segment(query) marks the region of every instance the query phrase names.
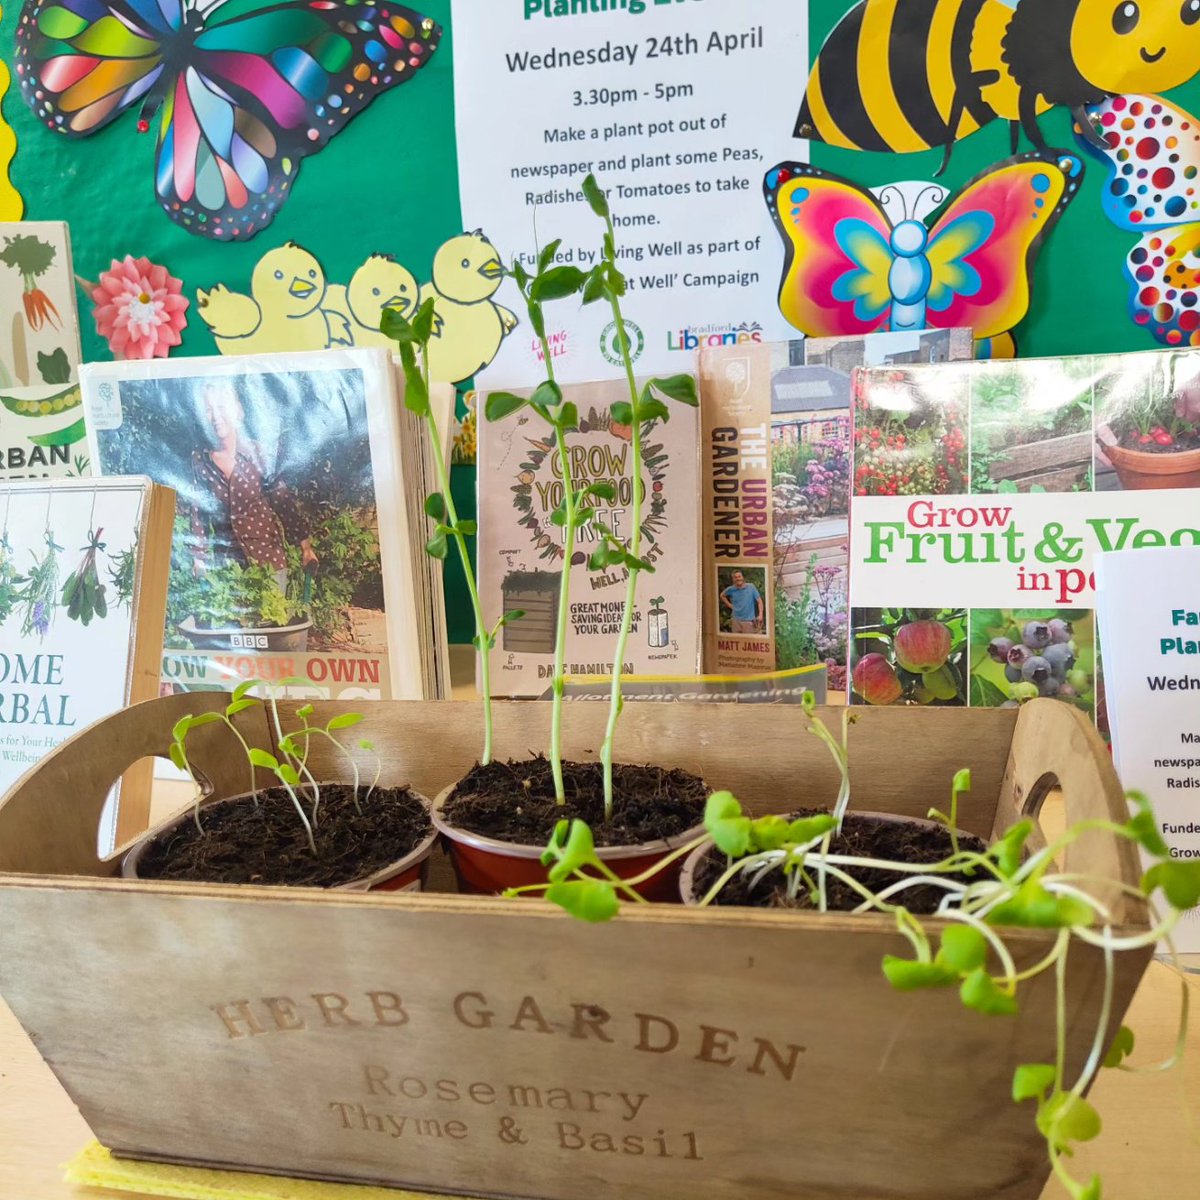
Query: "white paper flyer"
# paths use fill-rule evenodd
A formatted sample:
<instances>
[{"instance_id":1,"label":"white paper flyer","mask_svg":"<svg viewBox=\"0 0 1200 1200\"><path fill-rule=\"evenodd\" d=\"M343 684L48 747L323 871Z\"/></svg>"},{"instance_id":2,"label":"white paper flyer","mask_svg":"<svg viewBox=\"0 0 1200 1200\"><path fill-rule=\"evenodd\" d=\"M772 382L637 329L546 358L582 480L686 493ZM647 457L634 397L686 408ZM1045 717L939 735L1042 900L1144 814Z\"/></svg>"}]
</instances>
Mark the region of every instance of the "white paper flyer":
<instances>
[{"instance_id":1,"label":"white paper flyer","mask_svg":"<svg viewBox=\"0 0 1200 1200\"><path fill-rule=\"evenodd\" d=\"M542 0L453 0L456 112L461 200L465 228L480 227L508 260L522 253L530 263L537 244L563 238L560 261L588 268L596 259L604 232L584 201L580 184L592 172L610 195L621 257L630 290L623 307L640 374L689 371L701 346L788 339L796 334L778 311L779 243L762 193L764 173L773 163L805 154L805 144L791 138L791 120L768 122L765 114L792 113L808 52L806 7L765 1L665 3L648 0L594 0L589 4ZM550 341L560 382L586 382L620 375L612 312L604 305L563 305L551 310ZM525 324L507 341L485 377L491 388L534 386L543 378L540 347ZM525 312L509 282L496 299L514 311Z\"/></svg>"},{"instance_id":2,"label":"white paper flyer","mask_svg":"<svg viewBox=\"0 0 1200 1200\"><path fill-rule=\"evenodd\" d=\"M1200 860L1200 548L1192 546L1103 553L1096 556L1096 601L1115 765L1125 788L1143 792L1151 799L1173 858ZM1200 910L1193 910L1184 916L1175 934L1176 948L1183 954L1200 954Z\"/></svg>"}]
</instances>

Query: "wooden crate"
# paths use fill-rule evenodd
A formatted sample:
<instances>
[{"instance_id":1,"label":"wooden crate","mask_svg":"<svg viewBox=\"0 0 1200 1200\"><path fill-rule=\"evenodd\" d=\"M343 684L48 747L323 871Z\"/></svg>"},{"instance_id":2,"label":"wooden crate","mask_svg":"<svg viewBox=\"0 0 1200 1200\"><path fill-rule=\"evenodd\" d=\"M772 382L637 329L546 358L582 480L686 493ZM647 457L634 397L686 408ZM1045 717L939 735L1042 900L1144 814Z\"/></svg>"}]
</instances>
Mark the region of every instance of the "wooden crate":
<instances>
[{"instance_id":1,"label":"wooden crate","mask_svg":"<svg viewBox=\"0 0 1200 1200\"><path fill-rule=\"evenodd\" d=\"M142 704L74 737L26 777L0 809L0 990L103 1143L128 1156L449 1191L570 1200L666 1200L695 1194L722 1200L968 1200L1037 1200L1048 1170L1030 1106L1010 1101L1013 1065L1054 1056L1053 980L1029 986L1018 1018L987 1018L963 1010L954 993L894 994L879 971L883 954L908 952L886 917L628 907L611 925L583 926L541 902L120 882L95 853L95 829L109 784L137 758L165 750L174 721L224 699L195 693ZM1036 810L1055 780L1062 784L1069 818L1126 816L1122 794L1094 730L1068 706L1041 700L1020 710L863 710L851 734L855 806L917 816L947 802L952 772L969 765L975 780L960 822L985 836ZM619 757L691 767L762 813L831 801L837 784L830 759L791 706L641 705L622 724ZM367 706L362 733L383 750L385 780L433 794L472 765L481 739L477 705L395 702ZM1068 1065L1079 1068L1091 1043L1102 997L1102 955L1083 946L1070 953ZM1133 883L1140 867L1129 846L1097 832L1070 849L1070 870ZM497 745L516 756L546 743L548 704L498 704ZM217 727L198 731L194 759L221 794L243 790L246 774ZM601 743L605 705L572 705L567 722L570 754L592 757ZM1120 959L1111 1021L1120 1021L1151 953ZM1007 936L1020 970L1044 956L1048 934L1016 931ZM1145 917L1113 888L1102 897L1131 930ZM259 746L272 743L261 712L246 713L241 728ZM345 771L314 746L319 776ZM347 706L317 705L320 721Z\"/></svg>"}]
</instances>

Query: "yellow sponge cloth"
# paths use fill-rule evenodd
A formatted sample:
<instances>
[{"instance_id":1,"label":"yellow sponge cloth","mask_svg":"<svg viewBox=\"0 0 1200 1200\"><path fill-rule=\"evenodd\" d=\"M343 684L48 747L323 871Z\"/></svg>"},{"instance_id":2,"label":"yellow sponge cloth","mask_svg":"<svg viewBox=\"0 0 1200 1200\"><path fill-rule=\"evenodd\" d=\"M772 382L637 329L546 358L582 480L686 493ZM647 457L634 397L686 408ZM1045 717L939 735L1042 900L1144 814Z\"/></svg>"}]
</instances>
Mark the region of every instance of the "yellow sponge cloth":
<instances>
[{"instance_id":1,"label":"yellow sponge cloth","mask_svg":"<svg viewBox=\"0 0 1200 1200\"><path fill-rule=\"evenodd\" d=\"M237 1172L177 1166L118 1158L94 1141L64 1168L66 1182L76 1185L185 1200L451 1200L445 1198L374 1186L327 1183Z\"/></svg>"}]
</instances>

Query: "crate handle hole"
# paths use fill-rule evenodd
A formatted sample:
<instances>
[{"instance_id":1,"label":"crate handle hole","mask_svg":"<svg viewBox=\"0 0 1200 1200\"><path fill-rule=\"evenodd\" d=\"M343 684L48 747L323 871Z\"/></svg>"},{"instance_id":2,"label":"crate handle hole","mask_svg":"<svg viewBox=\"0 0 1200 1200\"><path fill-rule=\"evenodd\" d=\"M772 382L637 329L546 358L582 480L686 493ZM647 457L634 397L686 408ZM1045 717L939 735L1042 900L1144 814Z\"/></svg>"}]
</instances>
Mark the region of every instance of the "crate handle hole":
<instances>
[{"instance_id":1,"label":"crate handle hole","mask_svg":"<svg viewBox=\"0 0 1200 1200\"><path fill-rule=\"evenodd\" d=\"M1047 800L1056 793L1061 794L1061 784L1057 776L1051 772L1047 772L1038 778L1029 790L1021 806L1022 815L1036 822L1043 838L1049 843L1051 839L1041 819L1044 806ZM1051 869L1058 870L1058 865L1054 862Z\"/></svg>"},{"instance_id":2,"label":"crate handle hole","mask_svg":"<svg viewBox=\"0 0 1200 1200\"><path fill-rule=\"evenodd\" d=\"M165 753L142 757L128 767L109 789L98 831L98 852L101 859L110 858L118 848L116 844L116 813L121 790L134 788L150 797L148 808L150 813L149 828L192 805L194 798L194 788L186 773L178 769ZM208 800L215 792L214 784L203 771L193 765L193 772L200 787L202 800ZM146 831L135 832L135 839Z\"/></svg>"}]
</instances>

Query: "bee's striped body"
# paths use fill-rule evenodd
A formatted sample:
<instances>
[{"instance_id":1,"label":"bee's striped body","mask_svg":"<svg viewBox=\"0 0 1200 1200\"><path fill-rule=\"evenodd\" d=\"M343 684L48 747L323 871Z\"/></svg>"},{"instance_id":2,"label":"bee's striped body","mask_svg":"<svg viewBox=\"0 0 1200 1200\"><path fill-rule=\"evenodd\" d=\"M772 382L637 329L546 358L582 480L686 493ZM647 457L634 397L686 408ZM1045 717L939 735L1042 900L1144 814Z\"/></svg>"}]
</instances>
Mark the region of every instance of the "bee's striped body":
<instances>
[{"instance_id":1,"label":"bee's striped body","mask_svg":"<svg viewBox=\"0 0 1200 1200\"><path fill-rule=\"evenodd\" d=\"M801 136L853 149L902 153L949 145L998 117L1016 120L1018 89L1002 62L1002 42L1014 10L1000 0L862 0L831 33L813 67L796 131Z\"/></svg>"}]
</instances>

